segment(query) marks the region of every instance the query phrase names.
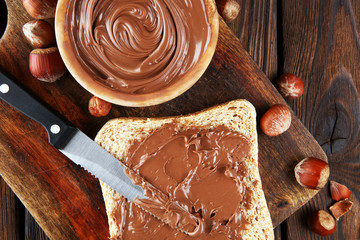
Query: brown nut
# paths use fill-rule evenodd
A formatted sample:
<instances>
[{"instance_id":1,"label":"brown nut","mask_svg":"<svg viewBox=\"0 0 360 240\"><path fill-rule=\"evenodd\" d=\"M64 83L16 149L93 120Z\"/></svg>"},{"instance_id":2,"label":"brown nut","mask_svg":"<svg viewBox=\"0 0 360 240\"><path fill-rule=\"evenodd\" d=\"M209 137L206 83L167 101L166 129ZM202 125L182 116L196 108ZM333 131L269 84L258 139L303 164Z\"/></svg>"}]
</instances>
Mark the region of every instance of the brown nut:
<instances>
[{"instance_id":1,"label":"brown nut","mask_svg":"<svg viewBox=\"0 0 360 240\"><path fill-rule=\"evenodd\" d=\"M339 218L349 211L352 208L353 202L349 200L342 200L332 205L329 209L336 220L339 220Z\"/></svg>"},{"instance_id":2,"label":"brown nut","mask_svg":"<svg viewBox=\"0 0 360 240\"><path fill-rule=\"evenodd\" d=\"M314 212L309 216L308 220L308 224L311 230L317 234L322 236L326 236L330 235L335 231L336 227L336 222L335 220L330 214L323 210L319 210Z\"/></svg>"},{"instance_id":3,"label":"brown nut","mask_svg":"<svg viewBox=\"0 0 360 240\"><path fill-rule=\"evenodd\" d=\"M329 167L328 163L320 159L312 157L309 157L304 159L297 164L294 169L297 182L302 186L311 189L320 189L324 187L328 180L329 176Z\"/></svg>"},{"instance_id":4,"label":"brown nut","mask_svg":"<svg viewBox=\"0 0 360 240\"><path fill-rule=\"evenodd\" d=\"M90 113L90 114L96 117L100 117L105 116L110 112L111 108L111 103L110 103L95 96L94 96L90 99L88 108Z\"/></svg>"},{"instance_id":5,"label":"brown nut","mask_svg":"<svg viewBox=\"0 0 360 240\"><path fill-rule=\"evenodd\" d=\"M235 0L217 0L216 3L218 10L218 11L221 16L226 22L230 22L234 20L238 15L240 10L240 6L238 2Z\"/></svg>"},{"instance_id":6,"label":"brown nut","mask_svg":"<svg viewBox=\"0 0 360 240\"><path fill-rule=\"evenodd\" d=\"M38 19L45 19L54 18L56 8L57 0L23 0L23 5L26 10L33 18Z\"/></svg>"},{"instance_id":7,"label":"brown nut","mask_svg":"<svg viewBox=\"0 0 360 240\"><path fill-rule=\"evenodd\" d=\"M338 201L350 198L351 194L351 192L345 185L338 183L334 181L330 181L330 188L331 196L333 200Z\"/></svg>"},{"instance_id":8,"label":"brown nut","mask_svg":"<svg viewBox=\"0 0 360 240\"><path fill-rule=\"evenodd\" d=\"M303 82L300 78L293 74L287 73L285 73L278 78L275 85L278 90L280 93L284 98L293 99L300 97L303 94L304 90L304 86Z\"/></svg>"},{"instance_id":9,"label":"brown nut","mask_svg":"<svg viewBox=\"0 0 360 240\"><path fill-rule=\"evenodd\" d=\"M271 136L277 136L285 132L290 127L291 123L291 113L288 107L284 105L278 104L276 104L271 107L262 117L260 121L260 126L262 130L266 135Z\"/></svg>"},{"instance_id":10,"label":"brown nut","mask_svg":"<svg viewBox=\"0 0 360 240\"><path fill-rule=\"evenodd\" d=\"M52 47L45 49L35 49L30 53L29 60L29 68L32 75L38 79L45 82L53 82L63 76L67 69L63 62L57 47Z\"/></svg>"},{"instance_id":11,"label":"brown nut","mask_svg":"<svg viewBox=\"0 0 360 240\"><path fill-rule=\"evenodd\" d=\"M29 42L32 45L36 48L43 48L48 47L55 43L55 33L53 28L50 23L47 22L43 20L34 20L24 24L23 28L23 32L26 38Z\"/></svg>"}]
</instances>

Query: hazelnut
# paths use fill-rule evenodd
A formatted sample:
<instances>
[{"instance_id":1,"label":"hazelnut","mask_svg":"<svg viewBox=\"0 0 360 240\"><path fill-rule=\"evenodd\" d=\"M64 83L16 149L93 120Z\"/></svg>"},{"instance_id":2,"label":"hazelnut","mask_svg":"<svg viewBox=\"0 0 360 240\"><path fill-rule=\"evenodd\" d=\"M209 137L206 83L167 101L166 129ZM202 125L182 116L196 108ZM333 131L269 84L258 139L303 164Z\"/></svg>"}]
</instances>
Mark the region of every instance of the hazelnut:
<instances>
[{"instance_id":1,"label":"hazelnut","mask_svg":"<svg viewBox=\"0 0 360 240\"><path fill-rule=\"evenodd\" d=\"M238 2L235 0L217 0L216 3L218 11L221 16L226 22L230 22L234 20L238 15L240 10L240 6Z\"/></svg>"},{"instance_id":2,"label":"hazelnut","mask_svg":"<svg viewBox=\"0 0 360 240\"><path fill-rule=\"evenodd\" d=\"M291 113L288 107L284 105L278 104L276 104L271 107L262 117L260 121L260 126L262 130L266 135L271 136L276 136L281 134L285 132L290 127L291 121Z\"/></svg>"},{"instance_id":3,"label":"hazelnut","mask_svg":"<svg viewBox=\"0 0 360 240\"><path fill-rule=\"evenodd\" d=\"M50 23L47 22L43 20L34 20L24 24L23 28L23 32L26 38L29 42L32 45L36 48L43 48L48 47L53 44L55 43L55 33L53 28Z\"/></svg>"},{"instance_id":4,"label":"hazelnut","mask_svg":"<svg viewBox=\"0 0 360 240\"><path fill-rule=\"evenodd\" d=\"M29 60L29 68L32 75L38 79L42 81L49 82L53 82L62 76L63 76L67 69L63 62L57 47L52 47L45 49L35 49L30 53Z\"/></svg>"},{"instance_id":5,"label":"hazelnut","mask_svg":"<svg viewBox=\"0 0 360 240\"><path fill-rule=\"evenodd\" d=\"M332 199L336 201L342 200L350 198L351 194L351 192L346 186L341 184L334 181L330 181L330 190Z\"/></svg>"},{"instance_id":6,"label":"hazelnut","mask_svg":"<svg viewBox=\"0 0 360 240\"><path fill-rule=\"evenodd\" d=\"M352 208L353 202L349 200L342 200L332 205L329 209L336 220L339 220L339 218L349 211Z\"/></svg>"},{"instance_id":7,"label":"hazelnut","mask_svg":"<svg viewBox=\"0 0 360 240\"><path fill-rule=\"evenodd\" d=\"M90 114L96 117L106 116L110 111L111 109L111 103L110 103L95 96L94 96L90 99L88 108L90 113Z\"/></svg>"},{"instance_id":8,"label":"hazelnut","mask_svg":"<svg viewBox=\"0 0 360 240\"><path fill-rule=\"evenodd\" d=\"M297 164L294 169L297 182L302 186L311 189L320 189L324 187L328 180L329 176L329 167L328 163L320 159L312 157L309 157L304 159Z\"/></svg>"},{"instance_id":9,"label":"hazelnut","mask_svg":"<svg viewBox=\"0 0 360 240\"><path fill-rule=\"evenodd\" d=\"M23 0L23 5L26 10L33 18L38 19L45 19L54 18L56 8L57 0Z\"/></svg>"},{"instance_id":10,"label":"hazelnut","mask_svg":"<svg viewBox=\"0 0 360 240\"><path fill-rule=\"evenodd\" d=\"M311 230L317 234L322 236L326 236L330 235L335 231L336 227L336 222L335 220L330 214L323 210L319 210L314 212L309 216L308 220L308 224Z\"/></svg>"},{"instance_id":11,"label":"hazelnut","mask_svg":"<svg viewBox=\"0 0 360 240\"><path fill-rule=\"evenodd\" d=\"M275 85L278 90L280 93L284 98L293 99L300 97L303 94L304 90L304 85L302 80L298 77L293 74L287 73L285 73L278 78Z\"/></svg>"}]
</instances>

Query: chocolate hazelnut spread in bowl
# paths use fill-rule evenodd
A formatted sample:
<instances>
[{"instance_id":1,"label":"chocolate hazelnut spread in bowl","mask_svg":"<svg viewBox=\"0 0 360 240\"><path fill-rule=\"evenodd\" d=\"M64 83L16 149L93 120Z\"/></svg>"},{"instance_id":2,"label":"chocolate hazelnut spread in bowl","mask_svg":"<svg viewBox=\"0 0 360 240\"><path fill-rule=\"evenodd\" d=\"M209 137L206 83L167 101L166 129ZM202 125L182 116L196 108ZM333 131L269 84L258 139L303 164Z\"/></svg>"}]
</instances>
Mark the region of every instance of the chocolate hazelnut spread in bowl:
<instances>
[{"instance_id":1,"label":"chocolate hazelnut spread in bowl","mask_svg":"<svg viewBox=\"0 0 360 240\"><path fill-rule=\"evenodd\" d=\"M86 89L96 96L115 104L127 106L148 106L162 103L172 99L183 93L196 83L208 66L215 51L219 28L218 17L214 0L91 0L59 0L55 17L56 36L59 50L68 69L74 78Z\"/></svg>"}]
</instances>

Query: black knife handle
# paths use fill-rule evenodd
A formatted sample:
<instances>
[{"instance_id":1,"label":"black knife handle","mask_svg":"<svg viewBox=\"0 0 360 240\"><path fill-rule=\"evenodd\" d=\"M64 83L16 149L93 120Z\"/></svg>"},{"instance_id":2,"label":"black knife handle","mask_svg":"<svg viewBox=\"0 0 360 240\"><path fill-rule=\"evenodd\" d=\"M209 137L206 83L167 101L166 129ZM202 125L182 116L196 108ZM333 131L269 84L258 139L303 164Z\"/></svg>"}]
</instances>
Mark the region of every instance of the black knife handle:
<instances>
[{"instance_id":1,"label":"black knife handle","mask_svg":"<svg viewBox=\"0 0 360 240\"><path fill-rule=\"evenodd\" d=\"M11 75L0 68L0 98L18 110L39 123L44 126L48 134L50 144L51 144L58 149L61 149L72 135L73 135L77 129L65 120L64 120L59 117L47 107L42 103L36 99L27 92L16 83L16 79Z\"/></svg>"}]
</instances>

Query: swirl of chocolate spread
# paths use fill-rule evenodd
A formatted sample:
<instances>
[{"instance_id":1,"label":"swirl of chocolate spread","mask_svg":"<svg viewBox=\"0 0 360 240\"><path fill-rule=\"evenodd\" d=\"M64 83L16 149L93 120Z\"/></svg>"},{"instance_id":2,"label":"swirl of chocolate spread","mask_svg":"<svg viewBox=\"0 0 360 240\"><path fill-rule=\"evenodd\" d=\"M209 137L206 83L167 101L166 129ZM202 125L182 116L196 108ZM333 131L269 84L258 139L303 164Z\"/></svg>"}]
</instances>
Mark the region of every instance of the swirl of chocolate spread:
<instances>
[{"instance_id":1,"label":"swirl of chocolate spread","mask_svg":"<svg viewBox=\"0 0 360 240\"><path fill-rule=\"evenodd\" d=\"M70 0L67 7L66 22L72 47L83 69L90 74L99 82L108 87L127 94L143 94L155 92L165 88L180 80L198 61L205 52L210 41L211 31L205 0Z\"/></svg>"},{"instance_id":2,"label":"swirl of chocolate spread","mask_svg":"<svg viewBox=\"0 0 360 240\"><path fill-rule=\"evenodd\" d=\"M128 173L136 184L141 184L141 181L149 182L156 189L149 189L145 186L145 192L150 199L139 199L134 201L144 209L152 213L163 214L162 218L170 218L170 226L181 226L187 233L200 239L207 239L211 237L215 239L240 239L240 231L245 229L248 223L243 214L244 209L250 209L252 191L244 185L243 178L248 176L248 169L244 162L250 151L250 144L246 137L223 126L219 126L212 130L190 129L180 131L175 123L165 125L140 141L136 141L132 144L123 162L144 179L140 180ZM137 230L131 233L135 239L143 239L139 236L150 234L143 224L147 222L146 226L153 224L151 229L158 231L157 223L142 215L145 218L133 219L128 219L131 226L138 225ZM185 219L182 214L171 206L178 205L200 220L202 226L196 227L189 218ZM120 219L125 216L117 215L113 219ZM171 221L177 221L173 225ZM129 239L134 239L130 236L127 236Z\"/></svg>"}]
</instances>

